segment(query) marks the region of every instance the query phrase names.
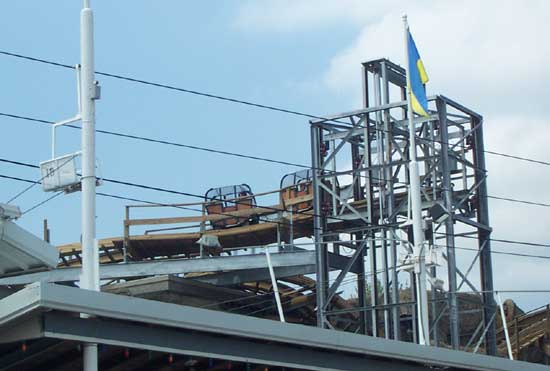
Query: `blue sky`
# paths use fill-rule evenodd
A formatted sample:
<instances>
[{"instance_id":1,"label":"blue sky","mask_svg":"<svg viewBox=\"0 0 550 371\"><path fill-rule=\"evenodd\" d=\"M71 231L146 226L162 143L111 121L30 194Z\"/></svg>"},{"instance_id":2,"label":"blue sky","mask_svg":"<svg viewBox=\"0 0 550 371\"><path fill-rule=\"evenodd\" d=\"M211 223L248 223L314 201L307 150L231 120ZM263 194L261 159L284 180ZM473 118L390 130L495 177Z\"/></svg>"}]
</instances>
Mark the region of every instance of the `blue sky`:
<instances>
[{"instance_id":1,"label":"blue sky","mask_svg":"<svg viewBox=\"0 0 550 371\"><path fill-rule=\"evenodd\" d=\"M239 3L166 1L161 8L156 2L122 1L112 2L93 2L96 25L96 69L217 94L319 114L340 109L343 105L321 90L313 92L296 84L303 80L312 79L324 69L331 54L336 52L338 45L358 30L348 26L337 32L289 34L282 38L244 31L235 25L234 20L239 9ZM131 83L98 77L102 88L102 98L97 104L97 128L258 155L307 164L310 158L308 119ZM201 194L210 187L245 182L257 190L275 189L282 175L297 168L251 161L97 135L97 152L103 176ZM5 7L5 27L13 31L4 40L3 49L71 64L77 63L79 59L79 2L67 1L48 4L21 0ZM75 75L69 70L4 57L0 61L5 77L1 97L5 111L51 120L66 119L75 113ZM48 127L3 118L3 123L13 139L2 150L4 157L35 163L49 158L50 134ZM78 240L78 195L58 199L31 213L21 222L35 231L43 217L49 218L55 243ZM98 198L98 232L100 236L118 235L121 231L122 202ZM153 192L147 192L105 184L100 190L161 202L186 202L195 200ZM59 129L58 153L71 152L80 148L80 133L70 129ZM18 200L23 210L46 196L37 187ZM3 165L8 172L36 179L37 172ZM3 182L3 194L15 194L22 184Z\"/></svg>"},{"instance_id":2,"label":"blue sky","mask_svg":"<svg viewBox=\"0 0 550 371\"><path fill-rule=\"evenodd\" d=\"M545 113L548 92L550 47L536 38L550 31L542 15L549 11L546 1L532 1L520 7L511 1L494 2L402 1L373 2L352 0L338 1L169 1L120 0L114 1L92 1L96 24L96 70L103 71L320 115L360 108L360 62L385 56L401 64L403 57L401 15L408 11L411 27L430 77L428 94L443 93L464 103L485 115L487 148L549 161L546 143L550 130ZM97 76L102 88L102 98L97 105L97 128L122 132L307 164L310 160L308 119ZM245 182L258 192L276 189L282 175L297 168L97 135L97 152L103 176L200 194L210 187ZM79 1L67 0L48 2L20 0L2 3L2 50L73 64L79 61ZM60 120L76 114L75 76L70 70L0 56L2 79L0 111L51 120ZM544 202L550 201L549 168L487 156L490 194ZM550 237L547 227L548 209L493 201L491 215L496 237L548 243ZM0 117L4 135L0 157L38 164L50 156L50 129L46 126ZM42 219L49 219L53 241L58 244L78 241L80 232L80 194L59 197L20 219L20 224L41 236ZM549 276L543 260L495 256L496 285L500 288L546 288ZM98 197L98 237L121 235L124 202ZM191 202L192 198L105 184L97 190L159 202ZM58 153L71 152L80 147L80 132L69 129L60 129ZM36 187L16 200L24 210L49 196ZM0 173L34 179L40 178L36 171L0 163ZM0 193L6 201L26 185L0 179ZM535 305L549 303L550 295L515 296L522 304ZM494 249L542 254L548 250L495 244Z\"/></svg>"}]
</instances>

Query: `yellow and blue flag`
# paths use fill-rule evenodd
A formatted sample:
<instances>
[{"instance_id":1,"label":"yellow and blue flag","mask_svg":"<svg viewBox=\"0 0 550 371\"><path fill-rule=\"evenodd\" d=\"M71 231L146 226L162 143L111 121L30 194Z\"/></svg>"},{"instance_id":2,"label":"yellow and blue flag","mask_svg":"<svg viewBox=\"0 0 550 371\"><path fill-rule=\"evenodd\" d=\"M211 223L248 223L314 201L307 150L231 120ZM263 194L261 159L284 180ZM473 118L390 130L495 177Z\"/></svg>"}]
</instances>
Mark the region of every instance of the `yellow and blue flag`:
<instances>
[{"instance_id":1,"label":"yellow and blue flag","mask_svg":"<svg viewBox=\"0 0 550 371\"><path fill-rule=\"evenodd\" d=\"M429 79L425 70L424 66L417 49L415 43L409 30L407 30L408 38L408 54L409 64L408 68L409 78L409 86L411 97L411 103L413 111L418 114L424 116L429 116L428 111L428 104L426 94L425 85Z\"/></svg>"}]
</instances>

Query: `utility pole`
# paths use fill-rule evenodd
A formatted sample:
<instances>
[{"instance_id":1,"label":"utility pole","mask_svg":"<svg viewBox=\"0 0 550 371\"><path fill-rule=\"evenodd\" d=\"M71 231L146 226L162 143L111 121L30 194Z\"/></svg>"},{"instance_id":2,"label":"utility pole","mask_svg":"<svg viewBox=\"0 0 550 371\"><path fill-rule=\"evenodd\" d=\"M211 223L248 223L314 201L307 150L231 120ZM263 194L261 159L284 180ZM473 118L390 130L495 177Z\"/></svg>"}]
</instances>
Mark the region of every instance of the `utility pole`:
<instances>
[{"instance_id":1,"label":"utility pole","mask_svg":"<svg viewBox=\"0 0 550 371\"><path fill-rule=\"evenodd\" d=\"M81 12L81 40L81 77L80 88L82 133L81 140L82 164L82 173L81 182L82 190L81 221L82 239L81 243L82 249L82 271L80 279L80 288L99 292L99 260L96 239L96 185L95 162L95 100L99 98L99 88L95 81L94 74L93 14L89 0L84 0ZM98 351L97 344L91 343L85 343L83 347L83 365L84 371L96 371L98 367Z\"/></svg>"},{"instance_id":2,"label":"utility pole","mask_svg":"<svg viewBox=\"0 0 550 371\"><path fill-rule=\"evenodd\" d=\"M409 133L409 168L411 209L413 228L414 244L413 248L414 260L414 271L416 280L417 306L417 319L419 338L418 336L419 344L424 345L429 345L429 328L428 305L426 287L426 273L425 256L424 237L420 188L419 169L417 160L416 145L416 133L412 105L409 64L408 41L408 28L407 15L403 16L404 27L407 74L407 95L408 111Z\"/></svg>"}]
</instances>

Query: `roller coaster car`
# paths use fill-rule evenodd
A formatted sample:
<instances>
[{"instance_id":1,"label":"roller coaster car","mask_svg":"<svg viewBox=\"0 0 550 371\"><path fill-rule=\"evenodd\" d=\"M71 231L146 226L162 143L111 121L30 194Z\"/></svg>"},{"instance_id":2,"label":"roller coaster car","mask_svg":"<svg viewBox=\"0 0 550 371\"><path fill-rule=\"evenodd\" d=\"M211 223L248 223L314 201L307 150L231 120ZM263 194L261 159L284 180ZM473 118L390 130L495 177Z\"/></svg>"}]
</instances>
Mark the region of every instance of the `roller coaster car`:
<instances>
[{"instance_id":1,"label":"roller coaster car","mask_svg":"<svg viewBox=\"0 0 550 371\"><path fill-rule=\"evenodd\" d=\"M313 200L304 200L304 202L299 202L293 205L292 204L296 199L310 195L313 197L313 175L311 169L305 169L300 171L286 175L281 179L280 188L280 200L283 205L292 205L292 210L295 212L300 212L312 209L313 205ZM328 213L332 212L333 206L331 194L325 190L322 190L322 202L321 206L324 213ZM321 182L329 189L332 189L332 183L326 179ZM336 184L335 193L339 195L340 189L338 179L335 178ZM336 202L337 208L340 203Z\"/></svg>"},{"instance_id":2,"label":"roller coaster car","mask_svg":"<svg viewBox=\"0 0 550 371\"><path fill-rule=\"evenodd\" d=\"M312 174L311 170L305 169L300 171L283 176L280 183L280 194L281 204L286 205L290 203L297 198L309 195L313 195ZM304 211L312 208L312 200L298 203L293 206L293 211Z\"/></svg>"},{"instance_id":3,"label":"roller coaster car","mask_svg":"<svg viewBox=\"0 0 550 371\"><path fill-rule=\"evenodd\" d=\"M205 195L206 210L209 215L222 215L232 212L255 208L257 206L255 198L249 186L245 184L235 185L209 189ZM257 223L257 218L252 217L232 218L227 218L215 221L211 221L211 224L214 229L220 229Z\"/></svg>"}]
</instances>

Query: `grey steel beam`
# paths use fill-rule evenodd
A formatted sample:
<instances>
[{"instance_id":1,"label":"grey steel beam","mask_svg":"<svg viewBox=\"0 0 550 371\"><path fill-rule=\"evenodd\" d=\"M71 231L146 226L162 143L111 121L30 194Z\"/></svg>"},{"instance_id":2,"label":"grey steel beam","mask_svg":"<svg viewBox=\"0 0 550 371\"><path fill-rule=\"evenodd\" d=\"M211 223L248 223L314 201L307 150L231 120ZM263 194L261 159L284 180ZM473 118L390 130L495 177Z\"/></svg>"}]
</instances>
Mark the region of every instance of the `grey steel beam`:
<instances>
[{"instance_id":1,"label":"grey steel beam","mask_svg":"<svg viewBox=\"0 0 550 371\"><path fill-rule=\"evenodd\" d=\"M333 352L324 349L308 348L299 348L293 345L283 343L275 344L230 337L222 337L207 332L185 331L166 327L154 328L141 324L119 322L94 319L84 319L63 315L55 312L44 314L44 332L46 336L51 338L84 342L90 342L162 352L173 354L181 354L198 357L214 358L242 362L292 368L318 370L340 370L344 367L348 370L364 370L367 365L369 370L428 370L427 366L409 364L405 361L397 362L366 357L362 355Z\"/></svg>"},{"instance_id":2,"label":"grey steel beam","mask_svg":"<svg viewBox=\"0 0 550 371\"><path fill-rule=\"evenodd\" d=\"M187 273L200 272L214 272L264 268L268 266L264 254L257 254L253 255L243 255L220 257L188 259L158 260L116 264L100 264L100 279L111 279ZM59 268L53 270L4 278L0 279L0 285L21 285L39 281L54 282L63 282L78 281L81 271L80 267L73 268ZM300 267L315 265L315 252L311 251L271 254L273 267Z\"/></svg>"},{"instance_id":3,"label":"grey steel beam","mask_svg":"<svg viewBox=\"0 0 550 371\"><path fill-rule=\"evenodd\" d=\"M350 259L349 257L337 254L338 253L327 252L328 266L330 270L335 270L333 269L340 270L345 269ZM357 274L361 274L361 268L360 261L355 261L348 270L351 272ZM298 251L309 251L295 246L294 249ZM346 245L354 241L346 241L341 243ZM354 247L348 246L346 246L352 248ZM314 271L309 273L314 273ZM307 274L306 272L302 274Z\"/></svg>"},{"instance_id":4,"label":"grey steel beam","mask_svg":"<svg viewBox=\"0 0 550 371\"><path fill-rule=\"evenodd\" d=\"M121 323L130 322L143 324L147 326L159 326L188 331L212 334L218 338L226 337L228 347L233 339L249 340L253 342L265 342L275 345L286 345L304 349L319 349L325 352L339 352L370 357L377 357L395 362L407 362L415 364L445 367L454 367L460 369L493 371L500 370L547 370L546 366L446 349L422 346L415 344L340 332L308 326L280 322L150 300L111 294L46 283L36 283L11 296L0 301L0 333L8 324L5 320L16 321L22 319L24 315L39 315L51 310L66 312L66 316L70 314L84 313L105 320L115 320ZM368 361L363 365L368 369ZM11 312L18 313L15 317ZM221 346L220 351L225 352Z\"/></svg>"},{"instance_id":5,"label":"grey steel beam","mask_svg":"<svg viewBox=\"0 0 550 371\"><path fill-rule=\"evenodd\" d=\"M376 243L375 239L376 235L376 230L368 230L365 236L368 241L368 250L367 254L369 259L369 266L371 274L370 277L370 303L374 308L371 312L371 332L373 336L378 336L378 311L376 307L378 304L378 280L376 272L378 271L376 253ZM367 216L367 221L366 225L377 225L376 221L374 217L374 212L373 208L374 202L373 192L374 190L372 182L373 172L371 168L372 164L372 152L370 144L365 146L364 152L365 162L368 170L365 173L365 194L367 201L367 208L366 212ZM370 143L370 139L373 134L371 125L367 125L364 135L365 143Z\"/></svg>"},{"instance_id":6,"label":"grey steel beam","mask_svg":"<svg viewBox=\"0 0 550 371\"><path fill-rule=\"evenodd\" d=\"M460 283L464 282L469 286L472 291L472 292L476 293L479 291L467 277L466 275L461 272L461 270L456 267L455 266L455 270L458 275L462 278L462 282ZM449 262L449 257L444 253L442 253L442 257ZM450 295L453 293L452 292L448 294ZM454 292L459 292L457 291L456 291Z\"/></svg>"},{"instance_id":7,"label":"grey steel beam","mask_svg":"<svg viewBox=\"0 0 550 371\"><path fill-rule=\"evenodd\" d=\"M253 282L270 280L270 275L267 268L258 268L254 269L248 269L229 272L225 272L189 278L193 280L218 286L223 286L234 285L247 282ZM315 273L316 269L315 264L308 264L310 265L289 266L285 266L274 268L274 272L277 279ZM273 257L274 254L270 255Z\"/></svg>"},{"instance_id":8,"label":"grey steel beam","mask_svg":"<svg viewBox=\"0 0 550 371\"><path fill-rule=\"evenodd\" d=\"M492 230L492 228L488 226L484 225L473 220L467 218L460 215L455 215L454 218L455 220L468 225L474 227L478 229L482 229L489 232L489 234Z\"/></svg>"},{"instance_id":9,"label":"grey steel beam","mask_svg":"<svg viewBox=\"0 0 550 371\"><path fill-rule=\"evenodd\" d=\"M465 273L464 272L464 277L460 283L459 284L457 290L460 290L462 286L466 281L466 279L474 266L479 257L480 254L483 250L485 246L485 244L482 244L481 246L476 253L476 254Z\"/></svg>"},{"instance_id":10,"label":"grey steel beam","mask_svg":"<svg viewBox=\"0 0 550 371\"><path fill-rule=\"evenodd\" d=\"M341 270L345 268L351 258L333 253L328 252L328 258L329 268ZM356 274L361 274L361 265L364 259L359 259L350 265L349 271Z\"/></svg>"},{"instance_id":11,"label":"grey steel beam","mask_svg":"<svg viewBox=\"0 0 550 371\"><path fill-rule=\"evenodd\" d=\"M348 263L341 271L336 278L330 287L328 291L325 306L327 306L336 294L339 287L346 275L349 273L352 266L357 260L360 257L364 257L364 250L366 245L366 241L362 241L357 248L351 258L349 258Z\"/></svg>"},{"instance_id":12,"label":"grey steel beam","mask_svg":"<svg viewBox=\"0 0 550 371\"><path fill-rule=\"evenodd\" d=\"M361 173L357 170L361 167L362 161L359 151L359 145L356 143L351 143L352 174L353 198L355 202L364 199L364 195L360 181L356 178ZM358 261L358 270L354 272L357 274L356 281L358 305L361 309L367 305L366 290L366 276L365 263L366 251L364 248ZM358 313L359 321L359 333L363 334L367 334L368 315L366 311L361 311ZM362 72L364 77L363 80L363 91L366 91L366 87L368 83L368 75L365 67L363 64ZM362 240L364 235L363 232L358 232L353 234L356 240ZM365 133L362 128L360 132L355 134L359 137ZM350 129L354 131L357 129Z\"/></svg>"},{"instance_id":13,"label":"grey steel beam","mask_svg":"<svg viewBox=\"0 0 550 371\"><path fill-rule=\"evenodd\" d=\"M371 72L377 72L386 70L387 77L388 81L395 85L402 87L406 86L406 73L404 68L394 63L387 59L383 58L384 59L375 60L367 62L362 64L365 69L365 67Z\"/></svg>"},{"instance_id":14,"label":"grey steel beam","mask_svg":"<svg viewBox=\"0 0 550 371\"><path fill-rule=\"evenodd\" d=\"M59 258L59 253L55 247L37 237L9 220L0 219L0 274L29 270L35 268L47 268L56 266Z\"/></svg>"},{"instance_id":15,"label":"grey steel beam","mask_svg":"<svg viewBox=\"0 0 550 371\"><path fill-rule=\"evenodd\" d=\"M327 286L328 269L327 264L328 260L327 255L327 248L322 235L324 224L322 218L321 201L322 193L320 189L321 180L319 179L320 171L319 171L322 161L320 152L321 136L321 129L315 125L311 125L310 129L311 133L311 142L312 170L313 176L312 183L314 195L313 202L313 223L315 248L316 278L316 290L317 318L317 326L323 328L327 327L323 312L323 308L325 308L325 302Z\"/></svg>"},{"instance_id":16,"label":"grey steel beam","mask_svg":"<svg viewBox=\"0 0 550 371\"><path fill-rule=\"evenodd\" d=\"M453 349L459 349L460 343L459 323L457 291L456 256L454 234L454 218L453 191L450 177L449 160L449 144L446 106L445 101L441 99L437 99L436 103L439 116L439 127L441 143L441 164L440 162L442 176L443 200L445 208L449 214L445 222L446 241L448 269L449 312L449 319L451 343Z\"/></svg>"},{"instance_id":17,"label":"grey steel beam","mask_svg":"<svg viewBox=\"0 0 550 371\"><path fill-rule=\"evenodd\" d=\"M35 339L43 336L42 322L40 318L36 316L32 316L32 317L10 323L2 328L1 334L2 338L2 343L20 342L31 339Z\"/></svg>"},{"instance_id":18,"label":"grey steel beam","mask_svg":"<svg viewBox=\"0 0 550 371\"><path fill-rule=\"evenodd\" d=\"M395 102L379 106L374 106L357 110L337 114L329 115L325 115L318 119L314 119L309 122L315 124L319 124L324 123L328 121L332 121L350 117L355 116L360 116L366 114L389 109L396 108L402 108L407 106L407 101L403 101ZM439 96L428 96L427 99L429 101L434 101Z\"/></svg>"},{"instance_id":19,"label":"grey steel beam","mask_svg":"<svg viewBox=\"0 0 550 371\"><path fill-rule=\"evenodd\" d=\"M39 301L41 296L40 285L35 284L8 296L0 301L0 326L13 321L35 310L39 307ZM2 339L2 336L0 336L0 343Z\"/></svg>"},{"instance_id":20,"label":"grey steel beam","mask_svg":"<svg viewBox=\"0 0 550 371\"><path fill-rule=\"evenodd\" d=\"M497 355L495 322L491 320L496 310L496 306L493 295L493 278L490 236L491 232L484 229L478 229L478 241L480 253L480 270L481 290L483 291L484 313L484 318L486 329L485 341L487 354ZM480 184L477 193L477 222L486 226L490 226L489 219L486 173L482 118L478 115L471 125L477 127L474 133L474 163L477 169L483 169L475 171L476 182Z\"/></svg>"},{"instance_id":21,"label":"grey steel beam","mask_svg":"<svg viewBox=\"0 0 550 371\"><path fill-rule=\"evenodd\" d=\"M438 99L439 98L445 101L445 103L462 112L475 118L478 123L481 119L482 121L482 115L468 108L448 97L443 95L438 95Z\"/></svg>"},{"instance_id":22,"label":"grey steel beam","mask_svg":"<svg viewBox=\"0 0 550 371\"><path fill-rule=\"evenodd\" d=\"M384 178L387 183L388 192L386 198L386 204L387 210L386 217L392 216L395 205L395 200L393 176L394 166L392 157L393 151L393 127L390 114L387 109L384 113ZM399 300L397 262L397 248L392 231L385 230L381 232L389 241L390 263L392 268L391 277L391 292L386 293L388 303L397 304ZM383 60L381 64L383 81L382 92L384 103L390 103L390 82L404 86L403 75L394 71L395 66L387 60ZM388 313L391 321L391 338L399 340L400 336L400 322L399 309L397 305L393 305ZM386 290L390 290L389 272L385 271L385 280ZM388 221L395 224L395 219ZM400 81L395 81L397 75Z\"/></svg>"}]
</instances>

